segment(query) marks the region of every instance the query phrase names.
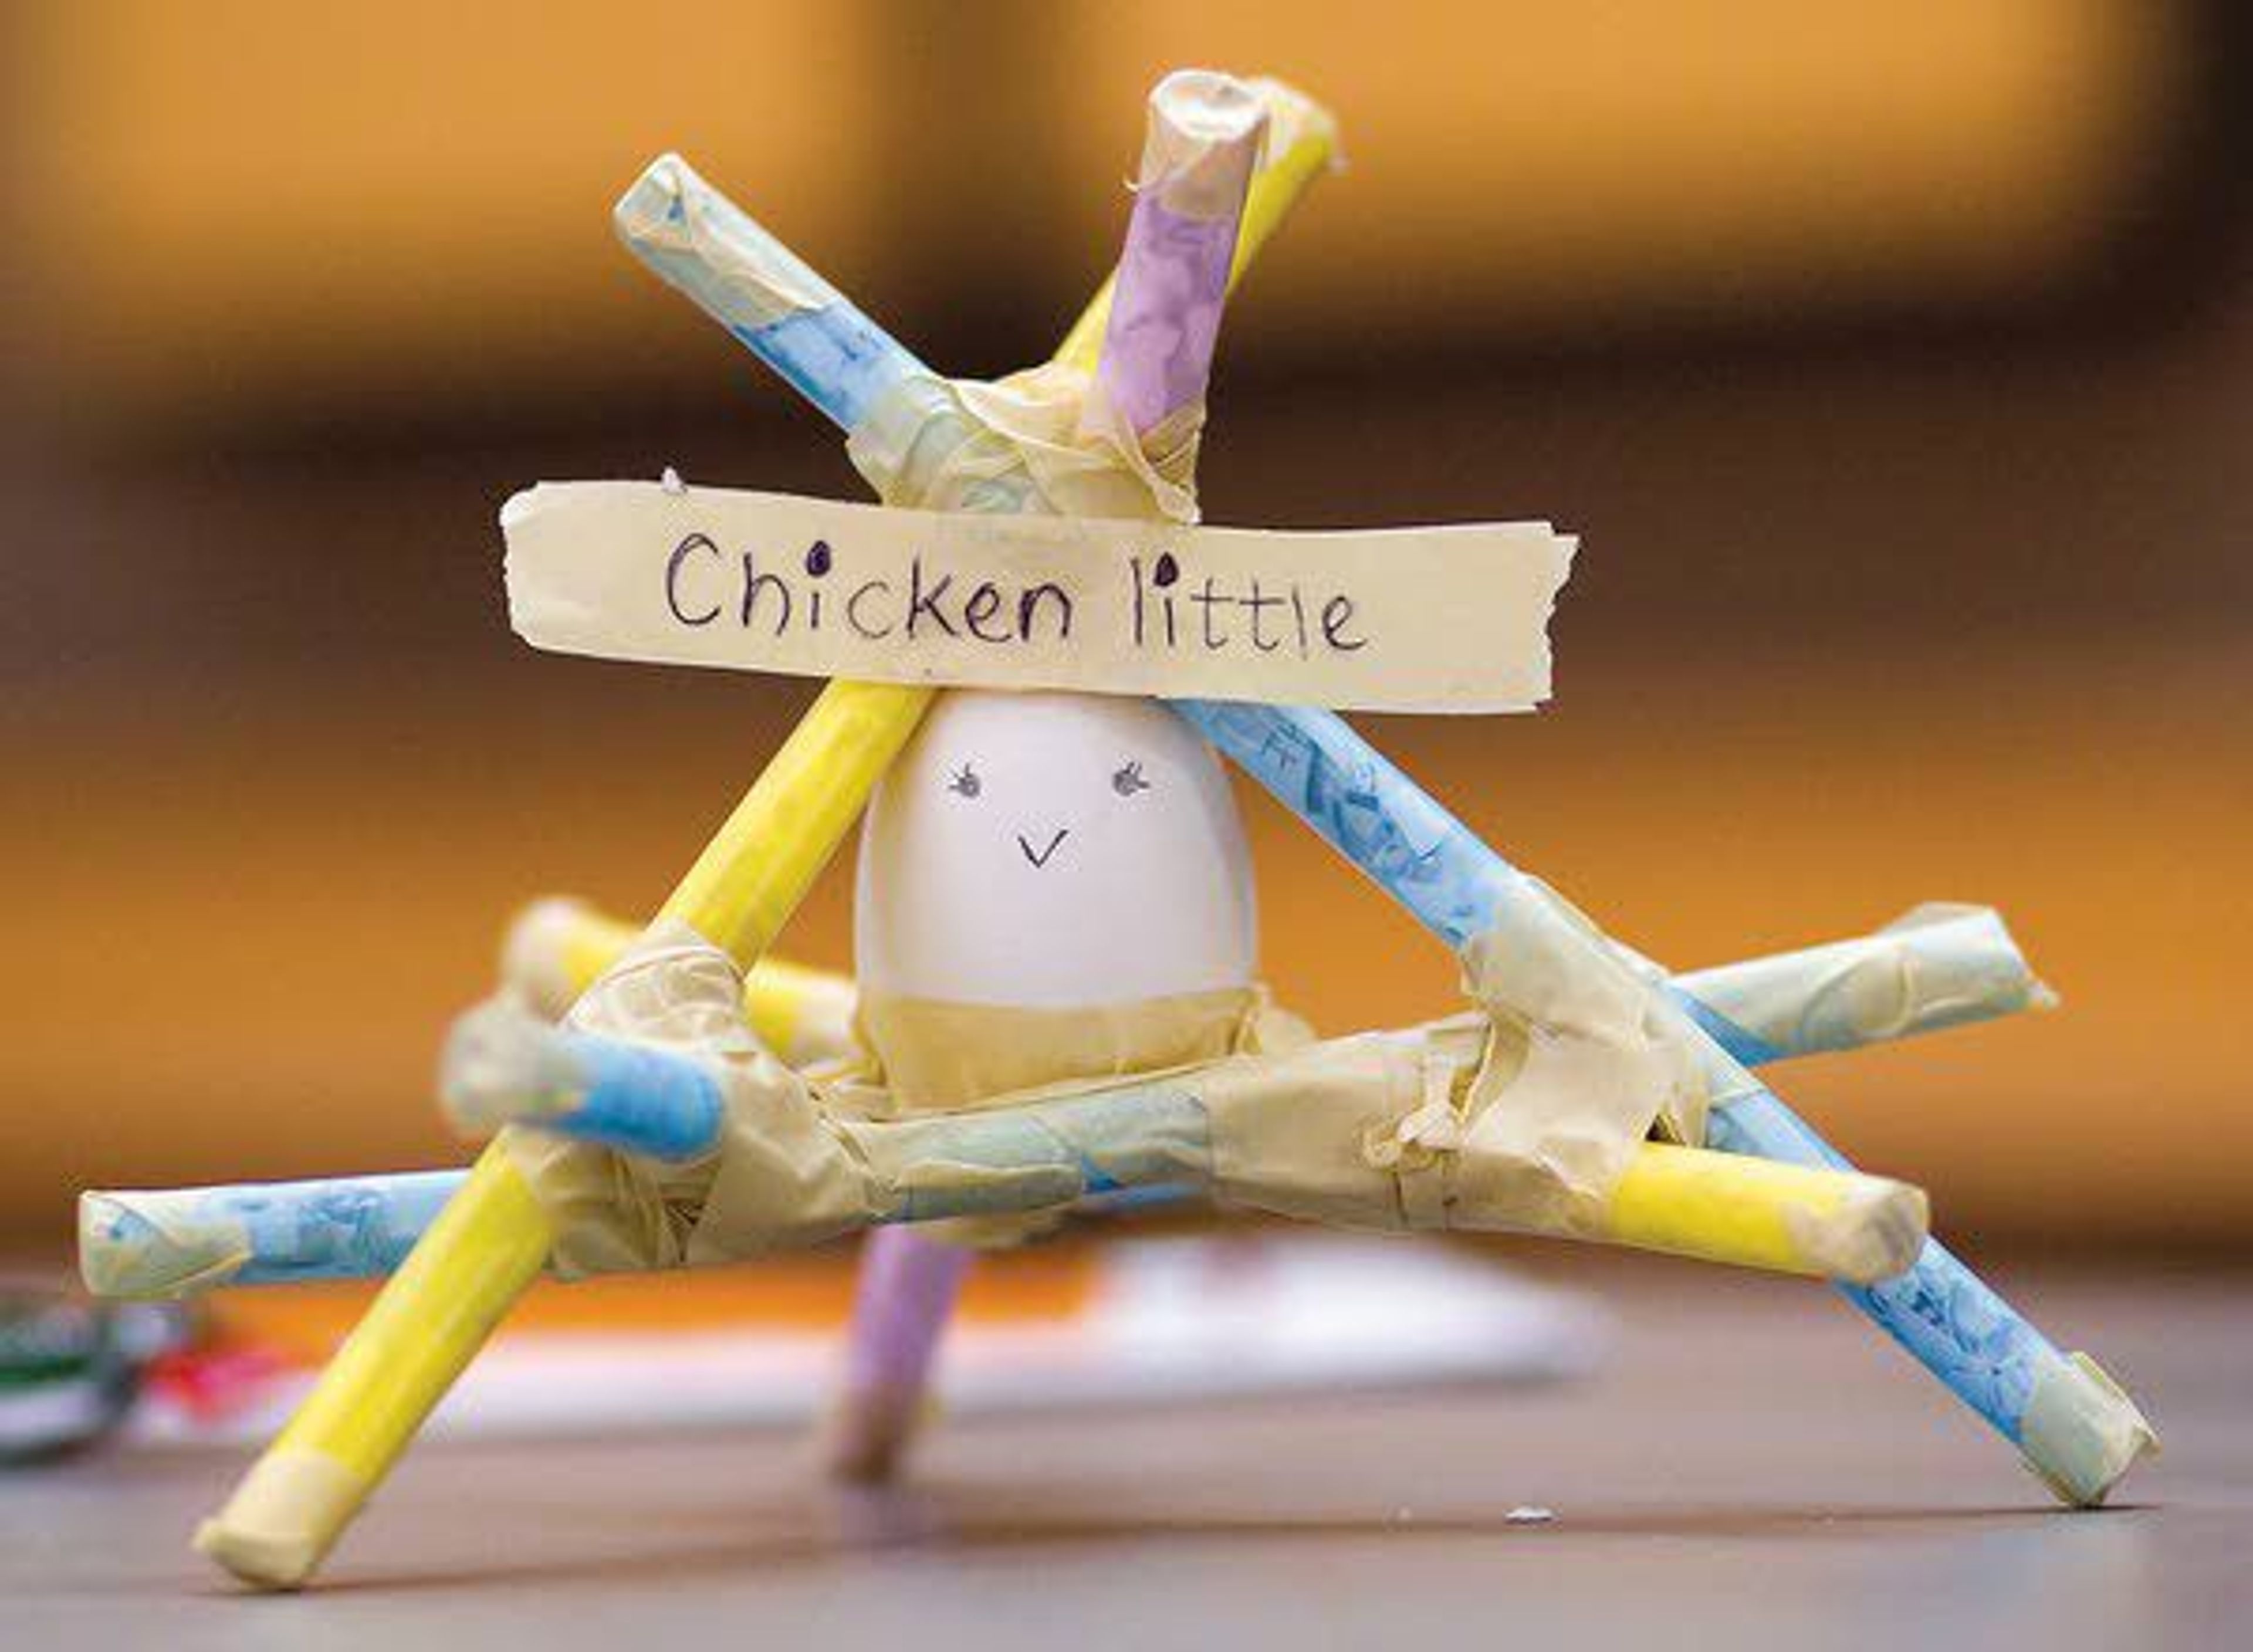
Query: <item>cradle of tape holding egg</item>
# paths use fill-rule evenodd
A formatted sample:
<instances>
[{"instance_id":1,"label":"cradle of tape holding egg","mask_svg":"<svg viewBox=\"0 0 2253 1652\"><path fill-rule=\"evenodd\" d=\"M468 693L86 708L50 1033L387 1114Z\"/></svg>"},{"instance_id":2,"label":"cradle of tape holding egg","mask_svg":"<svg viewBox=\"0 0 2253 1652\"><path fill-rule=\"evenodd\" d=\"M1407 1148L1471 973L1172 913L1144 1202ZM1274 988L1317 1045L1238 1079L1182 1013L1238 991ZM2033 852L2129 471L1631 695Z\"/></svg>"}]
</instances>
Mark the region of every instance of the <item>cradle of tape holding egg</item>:
<instances>
[{"instance_id":1,"label":"cradle of tape holding egg","mask_svg":"<svg viewBox=\"0 0 2253 1652\"><path fill-rule=\"evenodd\" d=\"M711 1151L692 1161L666 1162L519 1129L506 1137L510 1161L556 1230L552 1265L562 1275L706 1265L808 1245L869 1224L1033 1216L1123 1187L1205 1183L1221 1202L1348 1228L1530 1232L1644 1245L1740 1265L1872 1280L1898 1271L1924 1238L1924 1204L1915 1188L1852 1174L1726 1161L1719 1155L1645 1146L1636 1161L1635 1198L1559 1211L1537 1175L1527 1197L1524 1168L1482 1138L1482 1119L1495 1109L1469 1093L1490 1028L1476 1013L1412 1028L1309 1044L1281 1056L1243 1055L1168 1073L1103 1076L970 1110L867 1118L759 1049L724 1013L741 985L731 960L692 936L661 926L598 987L578 1026L617 1025L628 1036L706 1057L730 1091L727 1121Z\"/></svg>"}]
</instances>

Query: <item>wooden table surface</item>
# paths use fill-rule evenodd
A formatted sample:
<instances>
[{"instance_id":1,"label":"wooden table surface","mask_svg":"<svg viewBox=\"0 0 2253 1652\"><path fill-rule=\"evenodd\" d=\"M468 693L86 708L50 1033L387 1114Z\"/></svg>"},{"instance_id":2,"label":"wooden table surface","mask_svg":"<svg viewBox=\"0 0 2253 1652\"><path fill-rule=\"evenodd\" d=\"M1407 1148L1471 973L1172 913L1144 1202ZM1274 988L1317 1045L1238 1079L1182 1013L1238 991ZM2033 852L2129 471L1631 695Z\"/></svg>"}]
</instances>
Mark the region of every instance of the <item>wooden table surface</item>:
<instances>
[{"instance_id":1,"label":"wooden table surface","mask_svg":"<svg viewBox=\"0 0 2253 1652\"><path fill-rule=\"evenodd\" d=\"M1619 1314L1617 1352L1600 1380L1556 1391L1343 1396L1190 1411L987 1422L942 1430L908 1488L848 1495L818 1484L796 1439L767 1436L447 1447L417 1453L352 1534L316 1593L243 1599L185 1551L185 1536L243 1465L231 1453L104 1455L0 1480L0 1642L12 1647L444 1647L491 1643L566 1649L857 1646L1449 1646L2178 1648L2253 1645L2253 1284L2242 1275L2165 1269L2092 1276L2003 1267L1998 1277L2061 1342L2088 1347L2138 1392L2166 1439L2167 1455L2134 1476L2123 1506L2084 1516L2058 1512L2010 1456L1858 1320L1813 1286L1608 1258L1576 1270ZM1545 1524L1511 1521L1522 1504L1553 1510Z\"/></svg>"}]
</instances>

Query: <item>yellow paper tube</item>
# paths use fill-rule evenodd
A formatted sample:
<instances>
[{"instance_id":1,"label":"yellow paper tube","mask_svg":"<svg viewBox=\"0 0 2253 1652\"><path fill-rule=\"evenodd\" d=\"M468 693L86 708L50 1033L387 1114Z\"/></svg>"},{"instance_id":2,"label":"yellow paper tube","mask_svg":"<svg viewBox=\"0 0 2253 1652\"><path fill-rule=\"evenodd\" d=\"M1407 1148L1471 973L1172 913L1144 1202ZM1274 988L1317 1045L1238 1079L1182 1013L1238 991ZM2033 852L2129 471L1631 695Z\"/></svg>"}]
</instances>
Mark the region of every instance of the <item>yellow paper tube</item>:
<instances>
[{"instance_id":1,"label":"yellow paper tube","mask_svg":"<svg viewBox=\"0 0 2253 1652\"><path fill-rule=\"evenodd\" d=\"M380 1293L287 1427L219 1513L198 1531L198 1547L245 1581L262 1588L294 1588L307 1579L501 1317L539 1272L552 1242L548 1221L508 1165L505 1137L486 1149L471 1179ZM684 920L748 967L778 932L857 818L875 782L911 735L933 692L916 687L831 683L662 908L663 916ZM1294 146L1261 178L1273 178L1258 224L1248 219L1237 256L1238 269L1317 172L1329 152L1328 139L1311 162Z\"/></svg>"},{"instance_id":2,"label":"yellow paper tube","mask_svg":"<svg viewBox=\"0 0 2253 1652\"><path fill-rule=\"evenodd\" d=\"M494 1142L377 1299L299 1409L216 1517L202 1523L195 1546L239 1578L263 1588L290 1589L304 1582L515 1300L539 1273L549 1252L549 1226L500 1142Z\"/></svg>"},{"instance_id":3,"label":"yellow paper tube","mask_svg":"<svg viewBox=\"0 0 2253 1652\"><path fill-rule=\"evenodd\" d=\"M747 968L778 934L859 816L875 782L910 738L936 691L920 687L831 682L729 818L662 909L660 917L684 921Z\"/></svg>"},{"instance_id":4,"label":"yellow paper tube","mask_svg":"<svg viewBox=\"0 0 2253 1652\"><path fill-rule=\"evenodd\" d=\"M1923 1190L1894 1180L1651 1142L1639 1149L1615 1189L1603 1216L1589 1237L1616 1244L1716 1262L1866 1285L1895 1276L1913 1265L1929 1233L1929 1206Z\"/></svg>"}]
</instances>

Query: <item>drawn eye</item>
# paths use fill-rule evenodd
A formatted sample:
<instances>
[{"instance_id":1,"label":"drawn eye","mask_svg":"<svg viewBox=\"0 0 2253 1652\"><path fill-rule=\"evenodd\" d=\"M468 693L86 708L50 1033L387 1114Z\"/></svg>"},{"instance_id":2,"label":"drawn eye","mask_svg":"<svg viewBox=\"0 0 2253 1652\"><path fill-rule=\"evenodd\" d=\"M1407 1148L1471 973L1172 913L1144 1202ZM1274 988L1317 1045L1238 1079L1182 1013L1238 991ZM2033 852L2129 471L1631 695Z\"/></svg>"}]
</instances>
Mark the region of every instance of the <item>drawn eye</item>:
<instances>
[{"instance_id":1,"label":"drawn eye","mask_svg":"<svg viewBox=\"0 0 2253 1652\"><path fill-rule=\"evenodd\" d=\"M1113 789L1122 798L1131 797L1138 792L1151 789L1151 783L1144 777L1140 761L1130 761L1113 773L1112 779Z\"/></svg>"},{"instance_id":2,"label":"drawn eye","mask_svg":"<svg viewBox=\"0 0 2253 1652\"><path fill-rule=\"evenodd\" d=\"M948 791L963 797L973 798L979 796L981 790L981 780L970 764L965 763L948 782Z\"/></svg>"}]
</instances>

